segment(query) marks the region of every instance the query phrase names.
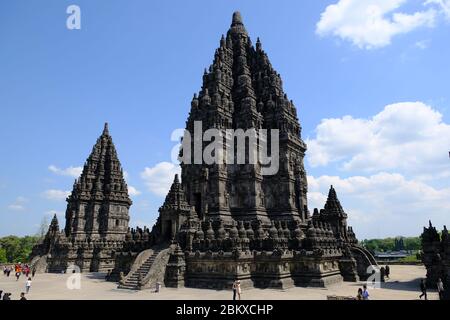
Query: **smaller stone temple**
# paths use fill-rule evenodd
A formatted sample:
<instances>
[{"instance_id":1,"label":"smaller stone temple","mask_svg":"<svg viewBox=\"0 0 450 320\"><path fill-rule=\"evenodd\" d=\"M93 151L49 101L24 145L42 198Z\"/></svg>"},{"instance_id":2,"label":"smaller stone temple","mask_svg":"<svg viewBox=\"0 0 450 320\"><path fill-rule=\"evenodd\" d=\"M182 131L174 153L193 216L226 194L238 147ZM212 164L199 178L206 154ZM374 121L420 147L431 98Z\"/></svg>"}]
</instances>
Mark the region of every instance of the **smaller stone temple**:
<instances>
[{"instance_id":1,"label":"smaller stone temple","mask_svg":"<svg viewBox=\"0 0 450 320\"><path fill-rule=\"evenodd\" d=\"M32 254L36 263L38 259L44 260L37 265L45 266L45 271L54 272L65 270L71 265L77 265L81 271L106 271L115 267L115 252L120 251L128 231L129 214L128 210L132 203L129 197L126 183L124 179L122 170L113 141L109 133L108 124L105 124L104 130L94 146L85 164L81 175L74 183L72 192L67 199L66 220L65 228L60 232L58 221L55 215L43 242L34 248Z\"/></svg>"},{"instance_id":2,"label":"smaller stone temple","mask_svg":"<svg viewBox=\"0 0 450 320\"><path fill-rule=\"evenodd\" d=\"M430 220L429 227L424 227L424 230L421 236L422 244L422 260L427 270L427 286L431 288L435 288L439 278L443 281L446 295L445 299L450 299L450 240L447 228L445 225L440 235Z\"/></svg>"}]
</instances>

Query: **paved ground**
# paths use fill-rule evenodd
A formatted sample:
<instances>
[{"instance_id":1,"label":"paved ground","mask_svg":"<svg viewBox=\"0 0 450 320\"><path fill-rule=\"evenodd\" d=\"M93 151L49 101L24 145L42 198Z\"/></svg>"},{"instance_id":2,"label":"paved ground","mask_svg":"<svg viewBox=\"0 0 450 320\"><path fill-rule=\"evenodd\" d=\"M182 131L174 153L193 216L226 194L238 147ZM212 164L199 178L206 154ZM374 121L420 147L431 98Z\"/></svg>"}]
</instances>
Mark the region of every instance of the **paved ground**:
<instances>
[{"instance_id":1,"label":"paved ground","mask_svg":"<svg viewBox=\"0 0 450 320\"><path fill-rule=\"evenodd\" d=\"M116 284L104 281L102 274L89 273L80 275L81 289L68 289L67 283L69 279L69 287L76 287L77 281L73 279L73 275L59 274L37 274L33 281L31 291L26 297L31 300L39 300L64 299L68 300L81 299L124 300L134 299L145 300L152 299L156 300L160 299L169 300L173 299L182 300L230 300L232 291L223 291L196 289L183 289L162 288L161 293L154 293L150 290L134 291L118 289ZM369 290L372 300L411 300L418 299L419 291L419 282L426 274L425 268L421 266L391 266L391 279L379 288ZM363 285L359 283L349 283L345 282L325 289L315 288L294 288L286 290L268 290L253 289L243 291L242 300L324 300L328 295L355 296L358 288ZM0 273L0 290L12 293L12 300L18 299L20 292L25 291L25 279L23 275L18 282L13 275L8 278ZM434 300L438 298L435 290L430 290L429 298Z\"/></svg>"}]
</instances>

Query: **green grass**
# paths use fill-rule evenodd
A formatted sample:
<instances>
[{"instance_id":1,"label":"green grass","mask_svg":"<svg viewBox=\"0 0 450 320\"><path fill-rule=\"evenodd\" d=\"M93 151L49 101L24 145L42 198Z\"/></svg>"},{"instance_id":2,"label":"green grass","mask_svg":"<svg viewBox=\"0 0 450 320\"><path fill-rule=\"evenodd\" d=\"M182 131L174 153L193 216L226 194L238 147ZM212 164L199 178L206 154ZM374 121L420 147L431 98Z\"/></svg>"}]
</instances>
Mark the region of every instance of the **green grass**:
<instances>
[{"instance_id":1,"label":"green grass","mask_svg":"<svg viewBox=\"0 0 450 320\"><path fill-rule=\"evenodd\" d=\"M399 262L403 262L407 263L412 262L417 263L415 262L420 262L420 260L418 259L416 254L412 255L406 257L399 260Z\"/></svg>"}]
</instances>

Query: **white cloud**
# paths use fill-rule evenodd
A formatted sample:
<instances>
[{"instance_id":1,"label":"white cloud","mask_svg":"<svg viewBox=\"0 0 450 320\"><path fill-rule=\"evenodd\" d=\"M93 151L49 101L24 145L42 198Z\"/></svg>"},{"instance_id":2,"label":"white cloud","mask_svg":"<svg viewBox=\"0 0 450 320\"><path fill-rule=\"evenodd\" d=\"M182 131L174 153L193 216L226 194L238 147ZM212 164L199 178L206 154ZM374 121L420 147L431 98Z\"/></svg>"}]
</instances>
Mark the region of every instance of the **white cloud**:
<instances>
[{"instance_id":1,"label":"white cloud","mask_svg":"<svg viewBox=\"0 0 450 320\"><path fill-rule=\"evenodd\" d=\"M423 50L427 49L430 45L431 41L429 40L420 40L422 41L417 41L415 44L416 47Z\"/></svg>"},{"instance_id":2,"label":"white cloud","mask_svg":"<svg viewBox=\"0 0 450 320\"><path fill-rule=\"evenodd\" d=\"M46 199L58 201L63 201L70 195L70 191L66 191L53 189L49 189L51 190L46 190L43 194L43 195Z\"/></svg>"},{"instance_id":3,"label":"white cloud","mask_svg":"<svg viewBox=\"0 0 450 320\"><path fill-rule=\"evenodd\" d=\"M368 177L356 176L345 178L334 176L308 177L309 187L309 208L323 208L330 185L334 185L342 205L349 216L350 223L355 226L355 231L364 237L378 237L402 235L419 235L422 227L431 218L436 224L441 226L448 222L448 213L450 209L450 188L435 188L423 182L407 179L402 175L382 172Z\"/></svg>"},{"instance_id":4,"label":"white cloud","mask_svg":"<svg viewBox=\"0 0 450 320\"><path fill-rule=\"evenodd\" d=\"M406 102L386 106L382 112L369 119L360 119L347 116L337 119L324 119L316 129L316 138L306 140L309 148L307 156L308 162L312 167L324 166L333 163L338 163L341 169L347 171L375 172L380 171L391 171L429 179L446 177L450 176L448 153L450 149L450 125L443 122L442 114L422 102Z\"/></svg>"},{"instance_id":5,"label":"white cloud","mask_svg":"<svg viewBox=\"0 0 450 320\"><path fill-rule=\"evenodd\" d=\"M50 165L48 168L50 171L58 175L64 176L68 176L72 177L77 178L81 175L83 167L71 167L73 166L63 169L59 168L53 165Z\"/></svg>"},{"instance_id":6,"label":"white cloud","mask_svg":"<svg viewBox=\"0 0 450 320\"><path fill-rule=\"evenodd\" d=\"M389 45L393 37L397 35L408 33L421 27L430 27L434 26L436 14L435 8L429 8L424 11L417 11L411 14L400 12L399 8L407 2L407 0L340 0L335 4L329 5L321 15L321 18L316 27L316 33L321 36L332 35L351 42L356 46L360 48L369 49L379 48Z\"/></svg>"},{"instance_id":7,"label":"white cloud","mask_svg":"<svg viewBox=\"0 0 450 320\"><path fill-rule=\"evenodd\" d=\"M25 210L25 207L23 205L19 204L12 204L8 206L8 209L15 211L21 211Z\"/></svg>"},{"instance_id":8,"label":"white cloud","mask_svg":"<svg viewBox=\"0 0 450 320\"><path fill-rule=\"evenodd\" d=\"M128 186L128 192L130 196L138 196L142 193L134 187L129 185Z\"/></svg>"},{"instance_id":9,"label":"white cloud","mask_svg":"<svg viewBox=\"0 0 450 320\"><path fill-rule=\"evenodd\" d=\"M428 0L424 3L427 5L436 5L441 13L444 14L450 21L450 0Z\"/></svg>"},{"instance_id":10,"label":"white cloud","mask_svg":"<svg viewBox=\"0 0 450 320\"><path fill-rule=\"evenodd\" d=\"M12 204L8 205L8 209L14 211L23 211L26 209L25 205L28 201L28 199L22 196L18 196Z\"/></svg>"},{"instance_id":11,"label":"white cloud","mask_svg":"<svg viewBox=\"0 0 450 320\"><path fill-rule=\"evenodd\" d=\"M172 163L166 162L162 162L150 168L146 167L142 173L141 172L141 177L145 182L148 188L148 190L158 196L165 196L169 190L174 178L174 175L180 173L180 167Z\"/></svg>"},{"instance_id":12,"label":"white cloud","mask_svg":"<svg viewBox=\"0 0 450 320\"><path fill-rule=\"evenodd\" d=\"M446 187L444 178L450 177L449 155L450 145L450 124L444 123L442 114L422 102L405 102L386 106L381 112L370 118L364 119L347 116L336 119L324 119L316 129L316 136L312 139L307 139L308 148L307 161L313 167L336 165L347 177L332 176L308 177L309 187L309 208L323 208L330 185L335 186L342 204L346 210L357 234L364 237L379 237L400 235L419 235L422 227L430 218L440 227L448 221L448 213L450 209L450 188Z\"/></svg>"},{"instance_id":13,"label":"white cloud","mask_svg":"<svg viewBox=\"0 0 450 320\"><path fill-rule=\"evenodd\" d=\"M64 227L65 221L65 212L57 210L50 210L46 212L45 211L44 219L43 221L47 222L46 224L50 225L51 220L54 216L56 214L60 227Z\"/></svg>"}]
</instances>

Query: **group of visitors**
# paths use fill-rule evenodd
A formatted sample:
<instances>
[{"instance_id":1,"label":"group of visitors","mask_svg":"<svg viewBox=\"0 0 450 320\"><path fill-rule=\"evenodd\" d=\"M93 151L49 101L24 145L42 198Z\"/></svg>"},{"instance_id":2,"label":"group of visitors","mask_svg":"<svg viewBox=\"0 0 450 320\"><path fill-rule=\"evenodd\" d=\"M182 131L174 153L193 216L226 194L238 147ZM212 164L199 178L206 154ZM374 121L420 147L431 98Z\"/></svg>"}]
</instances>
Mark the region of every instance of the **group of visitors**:
<instances>
[{"instance_id":1,"label":"group of visitors","mask_svg":"<svg viewBox=\"0 0 450 320\"><path fill-rule=\"evenodd\" d=\"M363 288L359 288L358 291L356 298L358 300L369 300L370 295L366 285L363 285ZM381 283L382 282L384 282L386 277L389 279L390 275L390 269L389 265L385 265L380 268ZM372 281L375 283L376 281L376 277L374 277ZM377 271L373 270L373 274Z\"/></svg>"},{"instance_id":2,"label":"group of visitors","mask_svg":"<svg viewBox=\"0 0 450 320\"><path fill-rule=\"evenodd\" d=\"M357 297L356 299L359 300L369 300L370 294L369 296L369 291L367 289L367 285L363 285L363 288L359 288L358 290Z\"/></svg>"},{"instance_id":3,"label":"group of visitors","mask_svg":"<svg viewBox=\"0 0 450 320\"><path fill-rule=\"evenodd\" d=\"M32 285L32 279L35 275L36 270L31 268L28 264L22 264L20 262L14 265L7 265L3 266L3 272L4 276L9 277L13 270L17 281L20 279L21 275L25 275L26 279L25 284L25 291L20 294L20 300L27 300L25 295L29 293ZM11 300L12 293L7 292L3 293L3 290L0 290L0 300Z\"/></svg>"},{"instance_id":4,"label":"group of visitors","mask_svg":"<svg viewBox=\"0 0 450 320\"><path fill-rule=\"evenodd\" d=\"M5 276L9 277L12 270L13 272L13 269L16 277L17 282L22 274L26 276L27 279L28 277L29 279L30 273L33 278L35 276L36 270L34 267L32 270L28 264L23 264L19 262L13 266L6 266L6 264L3 268L3 272Z\"/></svg>"},{"instance_id":5,"label":"group of visitors","mask_svg":"<svg viewBox=\"0 0 450 320\"><path fill-rule=\"evenodd\" d=\"M11 300L11 293L4 293L4 295L2 290L0 290L0 300L7 301ZM20 299L18 300L27 300L25 296L25 294L23 291L20 295Z\"/></svg>"},{"instance_id":6,"label":"group of visitors","mask_svg":"<svg viewBox=\"0 0 450 320\"><path fill-rule=\"evenodd\" d=\"M443 282L441 278L439 278L437 282L437 290L439 295L439 299L442 300L444 300L444 293L445 291ZM423 296L426 299L424 300L428 300L427 292L427 288L425 279L422 279L420 285L420 289L421 293L419 296L419 297L421 300Z\"/></svg>"}]
</instances>

